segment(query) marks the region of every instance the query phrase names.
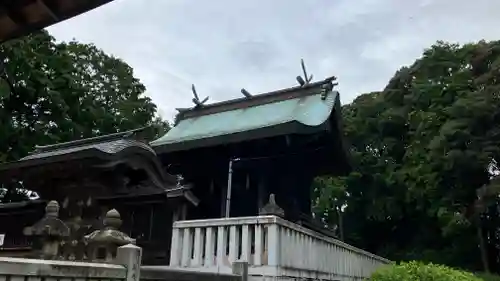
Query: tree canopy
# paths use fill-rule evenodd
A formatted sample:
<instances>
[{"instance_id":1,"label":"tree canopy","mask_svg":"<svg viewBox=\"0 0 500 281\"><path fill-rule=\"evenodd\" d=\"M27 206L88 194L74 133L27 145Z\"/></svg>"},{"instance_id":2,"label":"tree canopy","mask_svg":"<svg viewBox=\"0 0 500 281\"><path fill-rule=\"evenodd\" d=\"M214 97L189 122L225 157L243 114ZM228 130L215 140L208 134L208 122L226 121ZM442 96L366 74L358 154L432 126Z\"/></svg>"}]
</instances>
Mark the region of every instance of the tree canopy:
<instances>
[{"instance_id":1,"label":"tree canopy","mask_svg":"<svg viewBox=\"0 0 500 281\"><path fill-rule=\"evenodd\" d=\"M428 49L410 66L400 68L382 91L363 94L352 103L343 107L344 129L345 136L350 143L355 169L349 176L338 178L324 178L316 180L316 212L332 225L339 225L339 218L342 222L342 232L346 241L394 260L410 260L415 259L440 263L476 270L500 268L500 246L499 185L494 177L498 174L497 163L500 159L500 41L482 42L462 45L439 42Z\"/></svg>"},{"instance_id":2,"label":"tree canopy","mask_svg":"<svg viewBox=\"0 0 500 281\"><path fill-rule=\"evenodd\" d=\"M101 135L152 125L151 137L160 129L164 129L167 124L156 116L157 107L150 98L144 95L145 87L134 75L131 67L118 58L108 55L93 45L75 42L59 43L45 31L40 31L23 38L7 42L0 46L3 79L0 83L0 161L16 160L31 151L35 145L44 145Z\"/></svg>"},{"instance_id":3,"label":"tree canopy","mask_svg":"<svg viewBox=\"0 0 500 281\"><path fill-rule=\"evenodd\" d=\"M133 74L132 68L120 59L106 54L95 46L90 44L82 44L75 41L66 43L57 41L45 31L39 31L28 36L0 45L0 132L0 162L15 161L31 152L35 145L46 145L119 132L149 126L146 133L151 139L168 129L168 124L157 116L157 108L150 98L144 95L146 88ZM24 189L16 184L0 190L0 202L18 201L27 198Z\"/></svg>"}]
</instances>

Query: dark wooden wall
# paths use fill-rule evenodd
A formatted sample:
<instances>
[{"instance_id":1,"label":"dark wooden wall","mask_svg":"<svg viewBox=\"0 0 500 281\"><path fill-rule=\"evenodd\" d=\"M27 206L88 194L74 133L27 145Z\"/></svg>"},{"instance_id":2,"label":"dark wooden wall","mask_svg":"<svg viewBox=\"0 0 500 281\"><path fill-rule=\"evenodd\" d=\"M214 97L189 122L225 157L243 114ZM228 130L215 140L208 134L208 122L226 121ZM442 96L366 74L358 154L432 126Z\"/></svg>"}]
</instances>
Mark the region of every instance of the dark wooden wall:
<instances>
[{"instance_id":1,"label":"dark wooden wall","mask_svg":"<svg viewBox=\"0 0 500 281\"><path fill-rule=\"evenodd\" d=\"M114 204L113 207L117 209L122 216L123 223L122 230L130 236L137 239L137 245L143 248L143 264L148 265L168 265L169 261L173 212L173 207L166 201L146 202L142 202L138 201L124 204Z\"/></svg>"}]
</instances>

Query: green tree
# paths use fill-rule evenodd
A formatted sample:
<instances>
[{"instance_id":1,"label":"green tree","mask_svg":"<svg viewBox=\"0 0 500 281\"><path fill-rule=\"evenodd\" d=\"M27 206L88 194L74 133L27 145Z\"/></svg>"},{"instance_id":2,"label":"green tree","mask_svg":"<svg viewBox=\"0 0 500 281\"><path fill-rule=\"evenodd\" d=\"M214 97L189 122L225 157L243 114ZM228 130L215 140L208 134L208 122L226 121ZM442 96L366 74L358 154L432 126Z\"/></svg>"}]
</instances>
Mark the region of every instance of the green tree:
<instances>
[{"instance_id":1,"label":"green tree","mask_svg":"<svg viewBox=\"0 0 500 281\"><path fill-rule=\"evenodd\" d=\"M148 126L147 136L151 139L169 129L168 123L157 117L157 108L150 98L144 95L146 89L134 75L131 67L118 58L108 55L94 45L75 42L59 43L45 31L40 31L19 39L10 41L0 45L0 61L2 76L0 83L0 162L17 160L32 151L35 145L45 145L112 133ZM18 200L19 187L15 186L11 190L1 192L4 196Z\"/></svg>"},{"instance_id":2,"label":"green tree","mask_svg":"<svg viewBox=\"0 0 500 281\"><path fill-rule=\"evenodd\" d=\"M151 138L159 130L165 129L168 124L156 117L157 108L150 98L144 95L145 87L133 74L132 68L120 59L108 55L93 45L74 42L58 43L45 31L40 31L26 37L0 45L0 53L3 57L4 70L8 80L4 79L0 85L0 150L3 154L0 160L15 160L27 154L36 145L44 145L117 132L140 127L152 125ZM7 86L9 80L12 88Z\"/></svg>"},{"instance_id":3,"label":"green tree","mask_svg":"<svg viewBox=\"0 0 500 281\"><path fill-rule=\"evenodd\" d=\"M396 260L408 260L417 259L463 267L473 270L499 268L499 242L498 185L491 182L492 170L500 156L500 95L500 41L461 45L439 42L428 49L410 66L401 68L389 82L384 90L359 96L352 104L343 107L344 131L352 146L351 150L356 170L347 177L335 179L336 186L323 183L323 189L345 189L346 208L342 211L346 241ZM332 203L324 202L316 207L321 215L327 213Z\"/></svg>"}]
</instances>

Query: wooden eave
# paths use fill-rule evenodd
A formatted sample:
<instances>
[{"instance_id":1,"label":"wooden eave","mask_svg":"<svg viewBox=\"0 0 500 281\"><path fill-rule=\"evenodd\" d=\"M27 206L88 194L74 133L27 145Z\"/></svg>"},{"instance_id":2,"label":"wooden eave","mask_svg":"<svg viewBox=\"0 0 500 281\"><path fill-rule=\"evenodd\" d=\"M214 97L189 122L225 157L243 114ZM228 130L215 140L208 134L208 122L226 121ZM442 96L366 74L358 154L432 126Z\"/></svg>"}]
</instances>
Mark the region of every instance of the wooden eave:
<instances>
[{"instance_id":1,"label":"wooden eave","mask_svg":"<svg viewBox=\"0 0 500 281\"><path fill-rule=\"evenodd\" d=\"M132 194L112 196L96 198L99 202L109 202L118 201L124 204L130 203L139 204L144 204L144 201L148 201L157 202L161 201L178 202L179 200L183 200L188 202L196 206L198 205L200 200L191 192L190 187L186 186L180 186L153 193L143 194Z\"/></svg>"},{"instance_id":2,"label":"wooden eave","mask_svg":"<svg viewBox=\"0 0 500 281\"><path fill-rule=\"evenodd\" d=\"M163 168L154 151L148 144L140 140L140 134L144 128L121 133L106 135L98 137L78 140L64 143L44 146L37 146L33 153L17 161L0 165L0 178L7 179L10 177L25 178L29 175L40 175L45 178L54 177L66 177L69 175L74 175L74 171L83 168L100 170L113 169L122 164L130 167L135 170L144 170L156 186L161 188L165 188L176 184L176 178L164 172ZM46 170L61 171L58 173L47 173ZM44 172L47 176L43 176Z\"/></svg>"},{"instance_id":3,"label":"wooden eave","mask_svg":"<svg viewBox=\"0 0 500 281\"><path fill-rule=\"evenodd\" d=\"M113 1L114 0L2 0L0 3L0 44L8 40L23 36L35 31L45 28L49 26L71 18Z\"/></svg>"}]
</instances>

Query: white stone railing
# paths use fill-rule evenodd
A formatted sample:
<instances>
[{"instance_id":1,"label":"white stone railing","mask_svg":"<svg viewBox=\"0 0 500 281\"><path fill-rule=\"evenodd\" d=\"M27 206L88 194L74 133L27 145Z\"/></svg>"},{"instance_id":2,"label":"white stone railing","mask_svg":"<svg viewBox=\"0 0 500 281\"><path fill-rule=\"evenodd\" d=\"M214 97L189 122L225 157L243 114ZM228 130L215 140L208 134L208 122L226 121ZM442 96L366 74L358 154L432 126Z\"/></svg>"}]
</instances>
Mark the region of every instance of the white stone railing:
<instances>
[{"instance_id":1,"label":"white stone railing","mask_svg":"<svg viewBox=\"0 0 500 281\"><path fill-rule=\"evenodd\" d=\"M52 260L32 259L0 257L0 281L22 281L26 280L35 281L54 281L67 280L90 281L100 280L103 281L139 281L140 276L141 248L131 245L126 245L117 249L116 264L79 262Z\"/></svg>"},{"instance_id":2,"label":"white stone railing","mask_svg":"<svg viewBox=\"0 0 500 281\"><path fill-rule=\"evenodd\" d=\"M38 281L42 280L49 281L57 281L62 279L91 280L96 280L125 281L127 271L125 267L120 265L92 263L61 261L15 258L0 257L0 281L8 280L15 281L29 280Z\"/></svg>"},{"instance_id":3,"label":"white stone railing","mask_svg":"<svg viewBox=\"0 0 500 281\"><path fill-rule=\"evenodd\" d=\"M174 223L173 228L170 266L220 272L229 271L232 263L236 261L245 261L249 263L249 275L282 276L316 278L329 280L349 278L361 279L368 276L379 266L389 263L390 261L332 238L274 216L260 216L256 217L228 218L203 220L179 221Z\"/></svg>"},{"instance_id":4,"label":"white stone railing","mask_svg":"<svg viewBox=\"0 0 500 281\"><path fill-rule=\"evenodd\" d=\"M173 268L162 266L141 266L142 249L134 245L130 244L118 248L114 259L108 263L96 263L52 260L32 259L0 257L0 281L181 281L197 281L202 280L225 281L248 281L248 264L245 262L239 262L233 263L231 272L227 274L223 274L208 272L195 272L184 269Z\"/></svg>"}]
</instances>

